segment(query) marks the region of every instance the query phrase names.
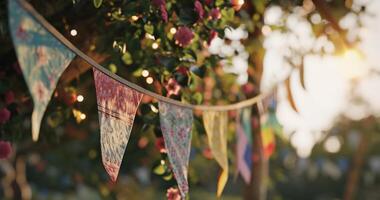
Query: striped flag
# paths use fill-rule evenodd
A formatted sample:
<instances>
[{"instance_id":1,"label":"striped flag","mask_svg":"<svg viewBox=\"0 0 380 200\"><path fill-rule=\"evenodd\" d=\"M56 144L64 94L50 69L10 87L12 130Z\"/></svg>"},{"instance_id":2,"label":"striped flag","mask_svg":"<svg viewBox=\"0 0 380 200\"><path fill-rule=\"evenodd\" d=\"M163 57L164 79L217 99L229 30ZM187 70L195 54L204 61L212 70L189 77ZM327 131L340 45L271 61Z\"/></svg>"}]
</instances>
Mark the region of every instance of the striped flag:
<instances>
[{"instance_id":1,"label":"striped flag","mask_svg":"<svg viewBox=\"0 0 380 200\"><path fill-rule=\"evenodd\" d=\"M138 106L143 96L144 95L118 82L97 69L93 68L96 92L100 126L100 137L102 160L104 166L112 181L116 181L126 147L128 143L134 120Z\"/></svg>"}]
</instances>

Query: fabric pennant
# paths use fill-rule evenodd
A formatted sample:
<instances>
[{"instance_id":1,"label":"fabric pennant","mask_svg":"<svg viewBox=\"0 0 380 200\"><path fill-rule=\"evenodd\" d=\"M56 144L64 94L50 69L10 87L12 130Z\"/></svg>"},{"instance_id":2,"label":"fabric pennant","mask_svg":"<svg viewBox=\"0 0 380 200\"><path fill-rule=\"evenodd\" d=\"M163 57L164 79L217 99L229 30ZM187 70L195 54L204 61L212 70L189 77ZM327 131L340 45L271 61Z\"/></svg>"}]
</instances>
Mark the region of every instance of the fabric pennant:
<instances>
[{"instance_id":1,"label":"fabric pennant","mask_svg":"<svg viewBox=\"0 0 380 200\"><path fill-rule=\"evenodd\" d=\"M97 69L93 68L96 91L100 126L100 136L102 159L103 164L112 181L116 181L125 150L129 139L134 120L138 106L143 96L144 95L124 85L109 77Z\"/></svg>"},{"instance_id":2,"label":"fabric pennant","mask_svg":"<svg viewBox=\"0 0 380 200\"><path fill-rule=\"evenodd\" d=\"M260 116L260 124L261 122L260 128L261 126L262 141L264 152L264 154L265 158L269 159L272 154L274 153L275 147L275 138L274 131L275 131L270 122L268 113L266 113Z\"/></svg>"},{"instance_id":3,"label":"fabric pennant","mask_svg":"<svg viewBox=\"0 0 380 200\"><path fill-rule=\"evenodd\" d=\"M178 106L163 102L159 102L160 123L165 143L165 146L168 152L168 157L172 167L173 172L177 181L182 198L184 198L188 192L188 166L190 153L191 143L193 116L192 110L187 108L183 108Z\"/></svg>"},{"instance_id":4,"label":"fabric pennant","mask_svg":"<svg viewBox=\"0 0 380 200\"><path fill-rule=\"evenodd\" d=\"M227 182L228 176L228 169L227 146L227 141L228 119L227 112L207 111L203 111L203 120L205 129L208 137L208 141L210 146L211 151L216 160L221 167L222 168L222 172L218 179L217 192L217 196L220 197Z\"/></svg>"},{"instance_id":5,"label":"fabric pennant","mask_svg":"<svg viewBox=\"0 0 380 200\"><path fill-rule=\"evenodd\" d=\"M52 35L25 10L20 5L17 0L9 0L8 2L9 24L12 37L19 63L34 103L34 107L32 115L32 137L34 141L38 140L39 132L42 119L53 92L60 77L63 72L75 56L76 55L72 52Z\"/></svg>"},{"instance_id":6,"label":"fabric pennant","mask_svg":"<svg viewBox=\"0 0 380 200\"><path fill-rule=\"evenodd\" d=\"M253 144L252 139L251 116L251 108L243 108L239 113L236 124L237 128L237 169L238 171L241 175L246 184L249 184L251 179L251 170L253 162L252 159L252 152Z\"/></svg>"}]
</instances>

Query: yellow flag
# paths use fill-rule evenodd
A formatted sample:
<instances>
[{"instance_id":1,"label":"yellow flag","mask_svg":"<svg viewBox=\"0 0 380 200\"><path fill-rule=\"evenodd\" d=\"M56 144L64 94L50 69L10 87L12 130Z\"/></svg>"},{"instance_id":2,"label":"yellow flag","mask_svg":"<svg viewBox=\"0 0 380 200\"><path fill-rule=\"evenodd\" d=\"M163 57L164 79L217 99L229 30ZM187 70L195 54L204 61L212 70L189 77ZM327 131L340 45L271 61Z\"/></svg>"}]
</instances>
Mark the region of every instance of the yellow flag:
<instances>
[{"instance_id":1,"label":"yellow flag","mask_svg":"<svg viewBox=\"0 0 380 200\"><path fill-rule=\"evenodd\" d=\"M223 170L218 180L217 191L217 196L220 197L226 184L228 177L228 170L227 147L227 135L228 121L227 112L205 111L203 113L203 119L204 125L208 138L209 145L212 153L214 157Z\"/></svg>"}]
</instances>

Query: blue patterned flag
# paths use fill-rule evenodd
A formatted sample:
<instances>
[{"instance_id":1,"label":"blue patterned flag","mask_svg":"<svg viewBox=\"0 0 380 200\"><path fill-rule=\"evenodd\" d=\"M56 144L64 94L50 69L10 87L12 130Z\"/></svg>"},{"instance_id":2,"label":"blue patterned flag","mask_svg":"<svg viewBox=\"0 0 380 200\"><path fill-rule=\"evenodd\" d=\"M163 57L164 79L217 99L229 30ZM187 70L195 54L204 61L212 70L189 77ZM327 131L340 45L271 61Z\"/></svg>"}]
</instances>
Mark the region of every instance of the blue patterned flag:
<instances>
[{"instance_id":1,"label":"blue patterned flag","mask_svg":"<svg viewBox=\"0 0 380 200\"><path fill-rule=\"evenodd\" d=\"M20 66L33 99L34 105L32 116L32 137L34 141L38 140L41 121L43 116L60 76L75 56L76 55L66 47L51 34L26 11L20 5L17 0L8 0L9 23L12 37Z\"/></svg>"},{"instance_id":2,"label":"blue patterned flag","mask_svg":"<svg viewBox=\"0 0 380 200\"><path fill-rule=\"evenodd\" d=\"M182 196L184 199L188 191L188 167L190 151L191 143L191 135L193 118L193 114L191 109L181 107L163 102L160 101L159 104L160 122L161 128L165 142L165 146L168 152L169 161L170 161L174 175L179 187Z\"/></svg>"}]
</instances>

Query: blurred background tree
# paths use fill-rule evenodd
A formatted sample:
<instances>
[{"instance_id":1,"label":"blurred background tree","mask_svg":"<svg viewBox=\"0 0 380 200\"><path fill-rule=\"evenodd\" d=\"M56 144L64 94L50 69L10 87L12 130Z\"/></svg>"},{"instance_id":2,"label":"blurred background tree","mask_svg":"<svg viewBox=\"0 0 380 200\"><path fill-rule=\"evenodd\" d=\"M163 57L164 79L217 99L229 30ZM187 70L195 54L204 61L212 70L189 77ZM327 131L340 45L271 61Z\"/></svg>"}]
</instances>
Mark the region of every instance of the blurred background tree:
<instances>
[{"instance_id":1,"label":"blurred background tree","mask_svg":"<svg viewBox=\"0 0 380 200\"><path fill-rule=\"evenodd\" d=\"M340 21L348 15L359 16L366 12L366 4L356 4L352 1L301 0L297 1L279 0L199 0L137 0L133 1L119 0L61 0L53 1L31 0L30 3L62 33L85 53L114 73L145 88L168 97L192 104L228 104L246 99L261 93L275 93L284 91L287 102L296 113L301 114L293 89L295 76L304 90L309 90L304 62L307 55L340 55L355 47L360 39L341 26ZM123 162L118 183L111 184L100 162L99 129L91 66L79 58L74 60L62 76L44 118L39 142L33 144L30 137L30 117L33 105L18 65L8 31L6 1L2 1L0 11L0 79L0 125L1 149L13 151L7 159L1 159L1 183L0 196L8 199L164 199L166 189L177 185L169 169L159 124L157 102L146 95L138 112ZM378 199L375 188L378 184L379 159L376 155L376 145L366 145L376 141L377 121L374 117L351 124L351 119L344 119L333 128L324 132L323 138L305 150L294 144L293 139L276 131L276 152L269 158L265 155L264 134L258 126L253 129L254 147L252 182L246 186L240 178L233 180L235 153L234 119L229 127L229 158L233 169L222 199L322 199L338 198L353 199L359 196L363 199ZM195 113L189 174L190 188L190 199L215 199L216 183L218 168L211 156L201 118L201 113ZM281 55L281 69L274 69L271 75L268 62L274 62L270 45ZM251 118L259 120L259 109L255 105ZM341 145L337 152L328 148L328 143L335 147ZM276 35L287 36L279 41L274 40ZM236 112L230 112L230 119L235 118ZM269 114L274 117L275 104Z\"/></svg>"}]
</instances>

